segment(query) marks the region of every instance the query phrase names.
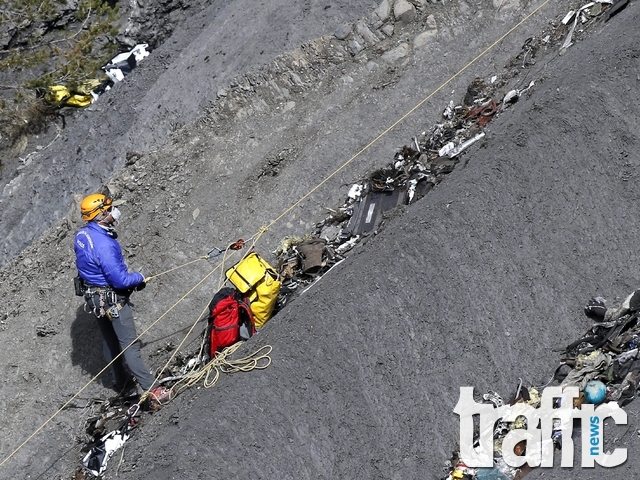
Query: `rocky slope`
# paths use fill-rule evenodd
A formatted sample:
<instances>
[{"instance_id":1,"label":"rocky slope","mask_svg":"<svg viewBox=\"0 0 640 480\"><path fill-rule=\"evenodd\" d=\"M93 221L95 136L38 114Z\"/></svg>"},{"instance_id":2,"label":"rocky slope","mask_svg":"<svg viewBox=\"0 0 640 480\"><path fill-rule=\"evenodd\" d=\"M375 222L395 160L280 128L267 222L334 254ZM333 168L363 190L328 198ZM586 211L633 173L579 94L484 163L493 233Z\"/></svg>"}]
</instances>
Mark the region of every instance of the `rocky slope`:
<instances>
[{"instance_id":1,"label":"rocky slope","mask_svg":"<svg viewBox=\"0 0 640 480\"><path fill-rule=\"evenodd\" d=\"M239 1L213 6L200 36L167 41L116 93L80 115L80 121L60 138L67 147L48 168L69 174L68 160L85 175L63 182L68 193L85 193L74 182L101 182L109 177L105 164L122 166L108 182L123 202L122 242L131 266L155 274L183 264L233 239L251 237L264 225L271 225L255 246L267 257L285 235L305 233L346 195L349 183L391 160L396 150L439 120L444 105L460 99L474 78L502 78L501 93L536 82L528 95L490 122L485 140L468 151L459 167L427 196L395 218L310 291L279 313L244 349L273 345L272 365L263 371L224 377L213 389L190 389L157 414L148 415L127 445L117 476L127 478L197 478L215 476L271 478L407 478L438 477L457 442L458 418L452 413L460 385L509 394L519 376L534 384L546 381L558 362L555 350L572 341L588 325L580 307L595 292L612 299L633 290L637 276L633 240L640 226L630 213L636 203L638 90L637 7L634 3L609 22L590 23L574 45L559 55L558 46L567 35L558 22L574 4L462 3L426 4L406 21L370 15L378 5L367 2L313 4L306 23L282 23L291 32L313 24L306 39L273 41L272 20L298 18L273 0L240 32L227 22L249 18L247 4ZM72 402L0 467L10 477L68 478L74 473L89 404L108 395L109 375L87 384L102 368L99 333L72 293L73 262L70 237L79 223L69 204L48 199L64 218L0 271L3 311L3 459L11 453L84 386ZM166 342L179 343L221 283L217 263L202 261L158 278L134 298L140 330L153 327L143 336L145 357L156 368L168 358ZM136 138L142 149L173 120L179 124L168 142L146 154L125 148ZM575 469L582 479L625 475L638 467L633 455L616 471ZM211 37L228 39L229 52L254 52L254 57L215 55ZM522 45L531 37L543 40L534 61L524 65ZM281 219L279 214L349 160L345 167ZM357 157L357 153L423 99L420 108ZM187 119L163 110L173 100L199 121L180 127ZM565 470L544 470L545 478L566 478ZM636 435L623 437L630 452L639 447ZM522 25L498 43L493 43L522 19ZM199 114L187 105L211 101ZM43 160L28 166L43 175ZM259 62L262 45L273 57ZM23 225L39 223L25 213ZM12 183L16 188L32 177L25 176ZM116 478L116 460L106 477ZM103 124L88 120L98 112ZM381 29L393 26L390 37Z\"/></svg>"}]
</instances>

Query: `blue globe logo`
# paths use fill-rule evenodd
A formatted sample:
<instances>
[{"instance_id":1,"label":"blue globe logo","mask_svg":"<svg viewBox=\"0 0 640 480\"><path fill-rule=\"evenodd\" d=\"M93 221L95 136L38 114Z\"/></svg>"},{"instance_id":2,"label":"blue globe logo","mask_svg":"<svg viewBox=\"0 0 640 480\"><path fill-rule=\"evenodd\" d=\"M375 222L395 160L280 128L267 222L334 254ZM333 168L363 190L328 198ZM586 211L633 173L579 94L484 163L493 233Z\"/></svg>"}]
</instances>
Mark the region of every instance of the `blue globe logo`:
<instances>
[{"instance_id":1,"label":"blue globe logo","mask_svg":"<svg viewBox=\"0 0 640 480\"><path fill-rule=\"evenodd\" d=\"M600 404L605 400L606 396L606 385L602 382L597 380L593 380L588 382L583 391L585 398L588 403L595 404Z\"/></svg>"}]
</instances>

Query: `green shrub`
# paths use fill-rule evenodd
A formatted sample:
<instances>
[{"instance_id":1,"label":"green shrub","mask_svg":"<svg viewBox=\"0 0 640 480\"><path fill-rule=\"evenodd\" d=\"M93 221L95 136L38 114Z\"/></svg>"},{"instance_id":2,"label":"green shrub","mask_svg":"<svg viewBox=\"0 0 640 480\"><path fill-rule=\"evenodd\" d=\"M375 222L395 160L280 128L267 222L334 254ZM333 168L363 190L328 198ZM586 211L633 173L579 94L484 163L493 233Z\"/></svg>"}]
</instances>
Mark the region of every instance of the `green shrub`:
<instances>
[{"instance_id":1,"label":"green shrub","mask_svg":"<svg viewBox=\"0 0 640 480\"><path fill-rule=\"evenodd\" d=\"M12 106L6 101L0 102L0 123L6 125L1 129L8 138L3 138L3 144L13 143L23 135L32 133L52 119L49 107L43 107L43 102L35 99L35 91L52 85L61 84L72 88L86 80L105 77L100 68L118 53L118 47L113 39L118 31L117 25L120 15L117 2L113 8L104 0L79 0L77 9L73 12L64 12L64 17L70 20L63 25L62 8L69 3L65 0L0 0L0 27L14 28L14 38L19 46L0 51L0 70L11 73L12 77L23 79L11 87L13 91ZM31 119L22 125L17 119ZM35 120L38 115L42 115L42 121Z\"/></svg>"}]
</instances>

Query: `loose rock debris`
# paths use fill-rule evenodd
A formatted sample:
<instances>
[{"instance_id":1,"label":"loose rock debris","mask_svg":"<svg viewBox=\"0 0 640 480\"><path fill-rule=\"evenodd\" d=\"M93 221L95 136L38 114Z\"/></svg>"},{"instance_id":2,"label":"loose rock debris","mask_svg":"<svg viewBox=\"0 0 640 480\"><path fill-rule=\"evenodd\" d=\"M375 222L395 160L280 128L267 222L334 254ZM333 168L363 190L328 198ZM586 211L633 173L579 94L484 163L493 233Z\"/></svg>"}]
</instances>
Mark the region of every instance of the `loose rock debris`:
<instances>
[{"instance_id":1,"label":"loose rock debris","mask_svg":"<svg viewBox=\"0 0 640 480\"><path fill-rule=\"evenodd\" d=\"M462 153L485 136L483 130L491 120L532 90L535 80L525 88L508 90L504 88L519 70L533 65L540 49L558 45L564 35L563 49L575 36L578 17L584 25L606 11L607 7L595 8L590 4L581 8L576 15L552 28L550 33L528 39L505 73L486 82L478 77L468 88L460 105L451 101L443 111L442 122L418 136L396 153L392 162L352 186L342 207L328 209L329 217L317 224L314 234L298 238L287 237L275 253L278 258L278 269L283 281L277 306L281 309L295 293L301 293L342 260L350 249L378 231L396 208L412 203L423 196L458 165ZM623 316L614 321L596 324L593 328L609 339L616 338L614 329L620 333L633 332L632 339L626 343L619 341L612 348L629 348L620 352L593 350L589 357L583 352L564 360L554 376L554 380L566 382L577 381L584 383L591 375L582 375L585 364L592 366L604 356L607 368L617 362L619 375L607 380L607 400L631 401L636 394L640 365L636 365L638 353L635 341L640 339L640 328L636 314ZM92 407L99 410L86 421L86 453L78 478L102 473L110 456L123 445L138 422L139 412L135 399L121 399L97 403ZM457 465L447 478L520 478L525 471L510 468L498 455L494 469L482 472ZM169 375L160 381L168 390L200 365L198 359L178 355L170 368ZM538 389L520 386L514 401L539 402ZM489 393L483 399L497 405L503 401L497 394ZM576 348L590 348L582 337ZM92 463L94 458L103 458L102 464ZM567 30L570 20L574 19L574 28ZM514 425L509 425L502 429L503 435ZM577 353L567 348L567 355ZM605 1L596 4L609 4Z\"/></svg>"},{"instance_id":2,"label":"loose rock debris","mask_svg":"<svg viewBox=\"0 0 640 480\"><path fill-rule=\"evenodd\" d=\"M393 215L397 208L413 203L422 197L443 179L446 174L451 173L460 161L460 155L471 146L485 137L483 130L494 117L533 87L534 81L525 89L509 91L509 98L499 95L496 81L488 83L477 77L467 89L461 104L449 103L442 113L442 122L413 138L412 142L396 152L392 161L386 166L373 172L364 179L351 185L344 203L337 208L327 208L329 215L317 224L314 233L301 237L286 237L273 253L277 258L277 266L282 282L277 308L282 308L295 293L302 292L345 257L346 253L359 243L378 232L386 218Z\"/></svg>"}]
</instances>

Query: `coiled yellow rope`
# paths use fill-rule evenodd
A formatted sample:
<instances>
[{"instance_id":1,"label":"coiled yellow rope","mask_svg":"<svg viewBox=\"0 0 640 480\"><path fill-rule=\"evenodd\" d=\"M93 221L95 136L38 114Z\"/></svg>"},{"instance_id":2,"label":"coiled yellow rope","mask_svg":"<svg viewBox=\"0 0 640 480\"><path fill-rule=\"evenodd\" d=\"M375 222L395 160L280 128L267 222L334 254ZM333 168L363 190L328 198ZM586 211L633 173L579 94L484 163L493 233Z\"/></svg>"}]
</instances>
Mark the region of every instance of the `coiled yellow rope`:
<instances>
[{"instance_id":1,"label":"coiled yellow rope","mask_svg":"<svg viewBox=\"0 0 640 480\"><path fill-rule=\"evenodd\" d=\"M202 367L188 374L180 380L172 387L176 395L184 390L202 382L205 388L212 388L217 382L221 373L230 374L240 372L248 372L254 370L261 370L267 368L271 363L271 359L270 355L272 351L272 345L265 345L254 352L244 357L237 359L230 358L243 344L243 342L239 342L226 348L219 352Z\"/></svg>"},{"instance_id":2,"label":"coiled yellow rope","mask_svg":"<svg viewBox=\"0 0 640 480\"><path fill-rule=\"evenodd\" d=\"M290 212L298 205L372 146L441 90L459 76L513 32L548 4L552 0L546 0L514 26L501 36L456 73L443 83L365 146L357 152L337 169L307 193L300 198L268 225L261 227L260 231L252 237L255 243L261 235ZM70 405L73 400L104 372L110 367L111 363L106 366L86 384L12 452L0 462L0 467L6 463L27 443L48 424L62 411ZM199 286L217 270L223 264L219 264L208 274L136 338L125 350L138 340ZM148 277L148 281L157 277L201 260L208 257L200 257L191 261L167 271ZM205 375L205 379L213 385L217 380L217 375L211 382ZM149 392L145 392L141 400L147 397ZM187 335L187 337L195 327L195 323ZM122 353L113 359L115 360L120 357ZM221 277L225 271L221 270Z\"/></svg>"}]
</instances>

